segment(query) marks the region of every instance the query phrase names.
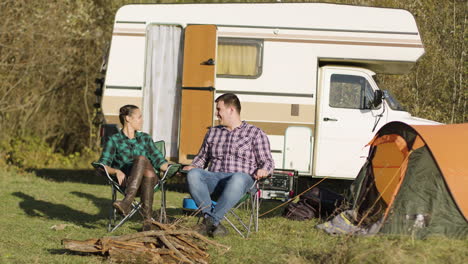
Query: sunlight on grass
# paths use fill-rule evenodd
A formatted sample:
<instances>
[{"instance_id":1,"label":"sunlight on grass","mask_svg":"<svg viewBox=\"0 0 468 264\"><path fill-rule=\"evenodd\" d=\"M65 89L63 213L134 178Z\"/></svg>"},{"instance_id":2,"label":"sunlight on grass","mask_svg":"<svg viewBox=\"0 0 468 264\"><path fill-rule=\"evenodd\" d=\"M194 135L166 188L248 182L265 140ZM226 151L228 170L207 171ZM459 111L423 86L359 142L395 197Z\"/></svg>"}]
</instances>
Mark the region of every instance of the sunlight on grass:
<instances>
[{"instance_id":1,"label":"sunlight on grass","mask_svg":"<svg viewBox=\"0 0 468 264\"><path fill-rule=\"evenodd\" d=\"M0 169L0 193L2 216L0 220L0 263L99 263L106 261L104 257L95 255L79 255L64 251L60 241L65 238L81 240L102 237L110 235L106 232L107 219L110 202L110 188L87 174L80 179L81 170L67 172L61 176L47 177L47 175L37 176L32 173L7 172ZM225 253L214 249L209 250L212 263L401 263L464 263L468 257L468 240L455 240L439 237L435 237L424 240L413 240L409 237L387 236L364 237L330 236L314 228L318 220L296 222L281 218L281 209L269 214L260 219L260 231L244 240L230 228L230 236L215 238L220 243L230 246L231 250ZM198 222L196 217L184 215L181 209L182 199L188 194L177 192L168 192L168 213L172 221L179 219L179 224L189 229ZM119 235L137 232L141 227L141 217L137 215L111 235ZM279 202L263 202L261 212L276 206ZM155 211L158 211L160 194L155 195ZM51 227L65 224L64 230L55 230Z\"/></svg>"}]
</instances>

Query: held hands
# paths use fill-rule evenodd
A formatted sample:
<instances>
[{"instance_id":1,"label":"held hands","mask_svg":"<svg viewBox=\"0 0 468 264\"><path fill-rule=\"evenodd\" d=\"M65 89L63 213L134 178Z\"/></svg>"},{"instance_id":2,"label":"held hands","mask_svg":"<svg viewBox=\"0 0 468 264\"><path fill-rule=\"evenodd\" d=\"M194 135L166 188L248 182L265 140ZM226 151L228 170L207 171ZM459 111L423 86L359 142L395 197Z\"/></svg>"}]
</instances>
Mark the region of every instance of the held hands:
<instances>
[{"instance_id":1,"label":"held hands","mask_svg":"<svg viewBox=\"0 0 468 264\"><path fill-rule=\"evenodd\" d=\"M269 174L267 170L262 169L258 169L255 174L254 177L254 179L259 180L268 176Z\"/></svg>"},{"instance_id":2,"label":"held hands","mask_svg":"<svg viewBox=\"0 0 468 264\"><path fill-rule=\"evenodd\" d=\"M120 170L116 170L116 175L119 185L124 186L126 185L126 183L125 179L126 175Z\"/></svg>"}]
</instances>

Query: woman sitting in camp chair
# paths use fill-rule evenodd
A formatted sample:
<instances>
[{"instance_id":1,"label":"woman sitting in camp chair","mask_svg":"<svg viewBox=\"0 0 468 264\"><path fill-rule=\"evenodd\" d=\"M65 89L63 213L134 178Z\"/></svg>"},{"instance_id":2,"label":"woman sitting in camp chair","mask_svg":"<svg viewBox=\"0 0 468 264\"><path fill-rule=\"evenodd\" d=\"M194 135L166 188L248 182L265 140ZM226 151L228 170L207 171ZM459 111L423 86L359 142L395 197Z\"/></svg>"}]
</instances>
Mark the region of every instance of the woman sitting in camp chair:
<instances>
[{"instance_id":1,"label":"woman sitting in camp chair","mask_svg":"<svg viewBox=\"0 0 468 264\"><path fill-rule=\"evenodd\" d=\"M119 118L123 127L121 131L109 137L101 155L99 163L103 163L110 174L115 174L119 184L125 188L125 197L123 200L114 202L113 207L119 212L125 216L129 214L134 199L137 194L141 195L142 207L142 212L144 220L143 225L143 231L147 231L151 229L153 200L154 194L153 188L158 183L158 178L155 170L160 170L165 171L169 165L163 156L157 149L151 136L146 133L140 132L142 125L142 114L139 108L133 105L126 105L120 108Z\"/></svg>"}]
</instances>

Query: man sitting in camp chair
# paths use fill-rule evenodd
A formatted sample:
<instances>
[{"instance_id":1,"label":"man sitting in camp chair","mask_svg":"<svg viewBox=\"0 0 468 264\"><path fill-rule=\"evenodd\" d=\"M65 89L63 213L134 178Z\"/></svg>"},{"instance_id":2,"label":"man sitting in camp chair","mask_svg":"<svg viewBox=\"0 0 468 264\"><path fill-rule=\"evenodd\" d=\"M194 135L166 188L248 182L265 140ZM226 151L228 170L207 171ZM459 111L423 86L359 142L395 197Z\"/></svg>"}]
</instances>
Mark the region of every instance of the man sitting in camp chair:
<instances>
[{"instance_id":1,"label":"man sitting in camp chair","mask_svg":"<svg viewBox=\"0 0 468 264\"><path fill-rule=\"evenodd\" d=\"M241 120L240 116L241 106L236 94L228 93L216 98L216 104L217 116L220 126L211 127L205 136L204 141L198 154L190 165L183 168L188 172L187 178L190 194L203 213L204 218L197 230L202 234L212 236L227 235L227 230L220 223L224 216L240 199L243 195L253 187L255 181L267 176L273 171L274 163L271 154L269 141L266 134L260 129ZM219 192L220 187L222 189L216 204L213 208L211 193ZM208 166L208 170L203 169Z\"/></svg>"}]
</instances>

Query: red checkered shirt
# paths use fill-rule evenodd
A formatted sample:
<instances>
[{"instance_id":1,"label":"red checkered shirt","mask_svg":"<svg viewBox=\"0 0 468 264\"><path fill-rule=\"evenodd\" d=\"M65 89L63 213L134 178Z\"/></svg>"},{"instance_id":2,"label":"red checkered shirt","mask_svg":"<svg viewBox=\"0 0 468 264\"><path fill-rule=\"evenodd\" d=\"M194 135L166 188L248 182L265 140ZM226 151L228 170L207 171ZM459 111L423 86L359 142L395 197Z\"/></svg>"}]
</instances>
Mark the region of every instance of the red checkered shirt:
<instances>
[{"instance_id":1,"label":"red checkered shirt","mask_svg":"<svg viewBox=\"0 0 468 264\"><path fill-rule=\"evenodd\" d=\"M259 128L249 124L243 121L240 126L230 131L226 127L222 126L211 127L205 136L202 146L198 154L193 160L192 165L199 168L204 168L208 167L208 170L214 172L243 172L252 175L259 169L263 169L271 173L274 168L274 162L271 155L270 144L267 135Z\"/></svg>"}]
</instances>

